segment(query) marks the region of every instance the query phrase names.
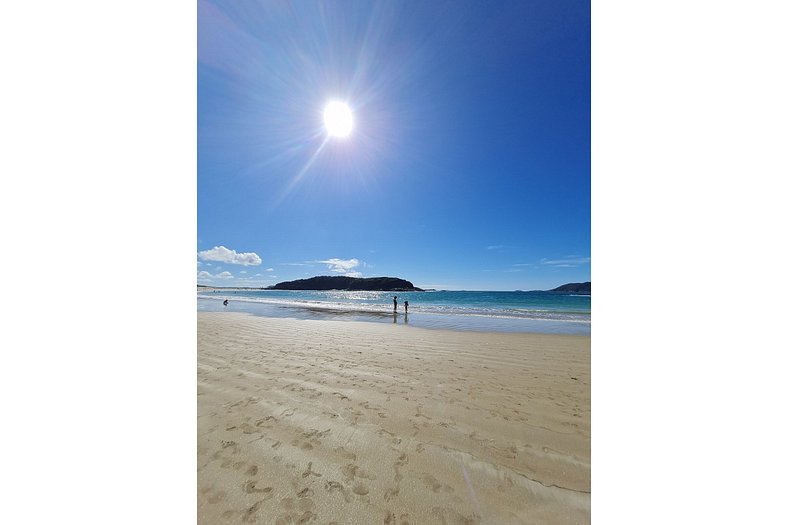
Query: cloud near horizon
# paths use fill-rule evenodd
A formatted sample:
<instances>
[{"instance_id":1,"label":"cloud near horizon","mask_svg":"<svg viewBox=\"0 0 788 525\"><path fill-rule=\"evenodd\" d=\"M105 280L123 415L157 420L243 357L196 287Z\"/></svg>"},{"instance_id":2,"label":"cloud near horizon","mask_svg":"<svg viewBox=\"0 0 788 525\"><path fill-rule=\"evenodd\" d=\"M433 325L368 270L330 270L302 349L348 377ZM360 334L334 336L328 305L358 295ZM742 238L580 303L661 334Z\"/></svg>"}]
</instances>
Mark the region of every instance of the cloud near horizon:
<instances>
[{"instance_id":1,"label":"cloud near horizon","mask_svg":"<svg viewBox=\"0 0 788 525\"><path fill-rule=\"evenodd\" d=\"M575 267L582 264L586 264L590 263L591 257L586 257L568 256L564 259L553 260L543 259L541 261L542 265L543 264L560 267Z\"/></svg>"},{"instance_id":2,"label":"cloud near horizon","mask_svg":"<svg viewBox=\"0 0 788 525\"><path fill-rule=\"evenodd\" d=\"M210 261L215 261L246 266L256 266L262 264L262 260L255 252L242 253L238 253L223 246L219 246L208 250L198 252L198 257L203 260Z\"/></svg>"},{"instance_id":3,"label":"cloud near horizon","mask_svg":"<svg viewBox=\"0 0 788 525\"><path fill-rule=\"evenodd\" d=\"M359 266L360 262L358 259L354 258L345 260L336 258L330 258L332 259L315 261L324 264L328 266L329 271L342 274L349 277L361 277L362 274L354 269Z\"/></svg>"},{"instance_id":4,"label":"cloud near horizon","mask_svg":"<svg viewBox=\"0 0 788 525\"><path fill-rule=\"evenodd\" d=\"M226 271L214 275L206 271L200 271L197 275L197 279L200 280L225 279L233 279L234 277L230 272Z\"/></svg>"}]
</instances>

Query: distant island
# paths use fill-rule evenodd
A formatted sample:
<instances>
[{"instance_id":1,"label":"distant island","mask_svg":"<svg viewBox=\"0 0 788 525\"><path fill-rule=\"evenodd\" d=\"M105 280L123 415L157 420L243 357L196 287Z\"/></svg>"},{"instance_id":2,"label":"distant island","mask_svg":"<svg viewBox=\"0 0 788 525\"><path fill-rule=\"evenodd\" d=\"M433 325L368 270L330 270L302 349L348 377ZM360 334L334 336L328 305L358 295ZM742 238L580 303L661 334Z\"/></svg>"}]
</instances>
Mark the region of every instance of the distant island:
<instances>
[{"instance_id":1,"label":"distant island","mask_svg":"<svg viewBox=\"0 0 788 525\"><path fill-rule=\"evenodd\" d=\"M565 292L581 294L591 294L591 282L587 282L583 283L570 283L562 285L556 288L548 291L553 292Z\"/></svg>"},{"instance_id":2,"label":"distant island","mask_svg":"<svg viewBox=\"0 0 788 525\"><path fill-rule=\"evenodd\" d=\"M356 291L402 291L420 292L425 290L414 286L411 282L400 278L386 277L360 278L340 276L318 276L310 278L283 282L267 287L223 287L209 286L198 284L196 288L204 290L224 290L303 290L316 291L333 290ZM582 283L568 283L545 292L568 293L591 295L591 281ZM435 291L433 288L425 291ZM519 293L523 290L514 290Z\"/></svg>"},{"instance_id":3,"label":"distant island","mask_svg":"<svg viewBox=\"0 0 788 525\"><path fill-rule=\"evenodd\" d=\"M383 277L361 278L341 276L319 276L310 278L283 282L265 288L272 290L335 290L358 291L424 291L416 287L409 281L391 277Z\"/></svg>"}]
</instances>

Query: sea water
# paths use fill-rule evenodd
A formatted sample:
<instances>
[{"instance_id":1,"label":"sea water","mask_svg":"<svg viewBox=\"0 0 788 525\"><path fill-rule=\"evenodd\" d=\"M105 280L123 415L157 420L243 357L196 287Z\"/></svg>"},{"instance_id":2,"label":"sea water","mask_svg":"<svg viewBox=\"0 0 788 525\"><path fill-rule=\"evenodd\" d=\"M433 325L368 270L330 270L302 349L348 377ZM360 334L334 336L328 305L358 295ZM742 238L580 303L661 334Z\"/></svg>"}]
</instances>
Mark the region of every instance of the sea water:
<instances>
[{"instance_id":1,"label":"sea water","mask_svg":"<svg viewBox=\"0 0 788 525\"><path fill-rule=\"evenodd\" d=\"M412 292L345 291L234 290L215 290L198 292L198 311L236 311L271 317L283 317L307 319L337 319L382 322L429 328L487 331L554 333L589 335L591 322L591 297L587 295L547 292L495 291L434 291ZM393 310L393 299L396 295L398 303L397 314ZM404 306L405 301L410 302L407 315ZM227 298L228 306L222 305Z\"/></svg>"}]
</instances>

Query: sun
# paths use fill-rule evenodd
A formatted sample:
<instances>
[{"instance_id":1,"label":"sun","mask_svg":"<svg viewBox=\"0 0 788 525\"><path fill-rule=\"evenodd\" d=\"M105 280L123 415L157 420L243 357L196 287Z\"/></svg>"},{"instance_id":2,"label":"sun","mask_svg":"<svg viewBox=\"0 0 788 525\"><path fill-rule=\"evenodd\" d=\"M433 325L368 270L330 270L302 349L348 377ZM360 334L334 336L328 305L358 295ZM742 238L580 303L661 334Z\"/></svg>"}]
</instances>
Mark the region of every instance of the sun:
<instances>
[{"instance_id":1,"label":"sun","mask_svg":"<svg viewBox=\"0 0 788 525\"><path fill-rule=\"evenodd\" d=\"M338 101L331 101L326 105L323 113L324 123L328 135L332 137L343 138L349 136L353 129L354 121L352 112L350 108L346 103Z\"/></svg>"}]
</instances>

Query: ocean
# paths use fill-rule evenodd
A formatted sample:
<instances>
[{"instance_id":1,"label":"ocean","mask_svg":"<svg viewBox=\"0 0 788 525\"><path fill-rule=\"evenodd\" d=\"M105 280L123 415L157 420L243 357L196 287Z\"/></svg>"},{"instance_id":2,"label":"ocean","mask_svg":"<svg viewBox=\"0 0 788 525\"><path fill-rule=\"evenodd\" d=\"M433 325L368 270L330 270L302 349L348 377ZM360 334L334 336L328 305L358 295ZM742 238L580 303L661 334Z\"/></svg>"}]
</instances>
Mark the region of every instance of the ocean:
<instances>
[{"instance_id":1,"label":"ocean","mask_svg":"<svg viewBox=\"0 0 788 525\"><path fill-rule=\"evenodd\" d=\"M587 295L545 292L497 291L435 291L413 292L249 290L216 290L198 292L197 311L229 311L244 312L262 316L310 319L334 319L392 323L410 326L459 330L514 332L527 332L590 335L591 325L591 298ZM398 312L394 315L392 299L396 295L398 302ZM404 301L410 302L406 316ZM228 306L222 305L227 298Z\"/></svg>"}]
</instances>

